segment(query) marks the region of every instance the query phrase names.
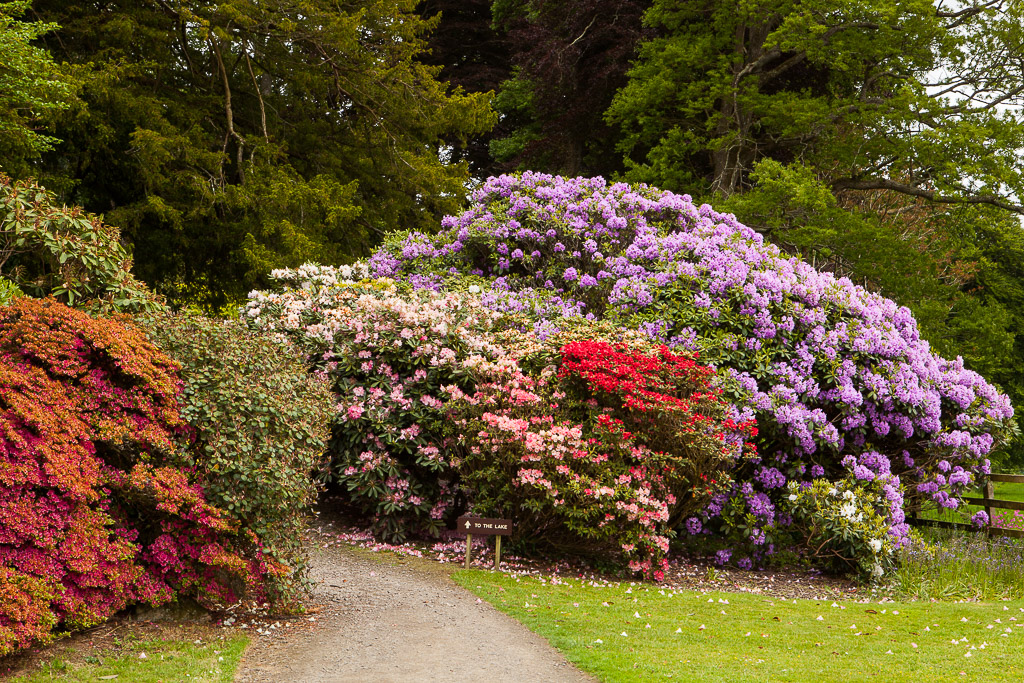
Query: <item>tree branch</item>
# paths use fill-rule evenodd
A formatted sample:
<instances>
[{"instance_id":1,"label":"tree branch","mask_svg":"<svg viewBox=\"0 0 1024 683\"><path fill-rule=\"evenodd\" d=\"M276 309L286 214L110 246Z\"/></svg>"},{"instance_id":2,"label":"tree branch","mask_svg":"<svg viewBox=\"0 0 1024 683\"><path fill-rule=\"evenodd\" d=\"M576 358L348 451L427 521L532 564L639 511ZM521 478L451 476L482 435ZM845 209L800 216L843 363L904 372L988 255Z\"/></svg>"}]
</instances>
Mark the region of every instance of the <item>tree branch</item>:
<instances>
[{"instance_id":1,"label":"tree branch","mask_svg":"<svg viewBox=\"0 0 1024 683\"><path fill-rule=\"evenodd\" d=\"M949 18L954 20L947 24L944 27L949 30L957 27L968 21L973 17L987 9L1001 5L1003 0L991 0L981 5L969 7L957 11L949 12L936 9L936 16L940 18Z\"/></svg>"},{"instance_id":2,"label":"tree branch","mask_svg":"<svg viewBox=\"0 0 1024 683\"><path fill-rule=\"evenodd\" d=\"M262 131L266 142L269 141L267 127L265 106L260 87L254 74L248 54L246 52L245 57L246 64L256 92L259 101Z\"/></svg>"},{"instance_id":3,"label":"tree branch","mask_svg":"<svg viewBox=\"0 0 1024 683\"><path fill-rule=\"evenodd\" d=\"M583 31L577 38L567 45L565 49L571 47L581 40L585 36L587 32L593 25L597 18L596 13L594 17L591 21Z\"/></svg>"},{"instance_id":4,"label":"tree branch","mask_svg":"<svg viewBox=\"0 0 1024 683\"><path fill-rule=\"evenodd\" d=\"M942 195L935 191L882 178L876 179L861 180L851 179L838 179L831 184L834 191L853 190L861 191L868 190L888 190L911 196L922 198L936 203L947 204L982 204L989 205L1019 214L1024 215L1024 206L1010 203L999 197L991 195L970 195L961 197Z\"/></svg>"},{"instance_id":5,"label":"tree branch","mask_svg":"<svg viewBox=\"0 0 1024 683\"><path fill-rule=\"evenodd\" d=\"M244 180L243 161L244 139L234 128L231 91L227 72L222 57L217 37L211 31L209 38L212 51L215 56L222 79L225 95L225 110L227 125L227 130L224 147L226 152L227 138L234 137L238 143L237 156L237 166L239 178Z\"/></svg>"},{"instance_id":6,"label":"tree branch","mask_svg":"<svg viewBox=\"0 0 1024 683\"><path fill-rule=\"evenodd\" d=\"M781 56L781 51L777 48L773 48L764 53L759 58L745 66L734 78L733 87L738 87L739 82L745 77L753 73L758 73L760 68L769 62Z\"/></svg>"},{"instance_id":7,"label":"tree branch","mask_svg":"<svg viewBox=\"0 0 1024 683\"><path fill-rule=\"evenodd\" d=\"M806 53L800 52L790 57L776 67L768 71L764 72L760 75L760 80L762 84L767 82L777 77L781 74L800 63L806 59Z\"/></svg>"},{"instance_id":8,"label":"tree branch","mask_svg":"<svg viewBox=\"0 0 1024 683\"><path fill-rule=\"evenodd\" d=\"M1002 95L979 106L971 107L961 105L949 108L944 113L958 114L965 113L969 114L983 112L993 108L1005 101L1013 98L1024 93L1024 85L1003 93Z\"/></svg>"},{"instance_id":9,"label":"tree branch","mask_svg":"<svg viewBox=\"0 0 1024 683\"><path fill-rule=\"evenodd\" d=\"M753 74L760 74L762 83L766 82L776 77L805 60L807 55L802 51L793 54L779 65L767 71L763 71L764 67L775 59L783 56L783 52L777 47L773 47L763 53L760 57L745 66L734 78L733 87L738 87L740 81L747 76ZM848 24L844 24L830 28L820 38L823 43L828 44L833 36L844 30L859 28L878 29L880 25L870 22L856 22Z\"/></svg>"}]
</instances>

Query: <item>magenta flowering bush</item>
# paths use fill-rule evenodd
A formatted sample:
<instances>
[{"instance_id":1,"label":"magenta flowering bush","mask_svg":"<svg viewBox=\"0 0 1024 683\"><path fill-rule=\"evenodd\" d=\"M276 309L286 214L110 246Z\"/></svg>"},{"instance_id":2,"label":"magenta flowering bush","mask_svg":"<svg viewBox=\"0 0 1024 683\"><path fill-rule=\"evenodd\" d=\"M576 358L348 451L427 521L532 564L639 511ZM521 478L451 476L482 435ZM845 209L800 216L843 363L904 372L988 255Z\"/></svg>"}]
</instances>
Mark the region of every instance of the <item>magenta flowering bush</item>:
<instances>
[{"instance_id":1,"label":"magenta flowering bush","mask_svg":"<svg viewBox=\"0 0 1024 683\"><path fill-rule=\"evenodd\" d=\"M144 602L153 605L189 595L206 604L234 601L243 588L262 602L268 582L286 568L263 556L253 535L227 513L211 504L196 470L178 467L177 444L190 428L181 411L181 384L175 363L149 343L141 331L118 320L92 317L53 301L20 297L0 312L0 657L35 643L51 640L54 631L69 631L97 625L128 605Z\"/></svg>"},{"instance_id":2,"label":"magenta flowering bush","mask_svg":"<svg viewBox=\"0 0 1024 683\"><path fill-rule=\"evenodd\" d=\"M959 506L959 495L989 470L988 454L1014 429L1009 399L958 360L941 359L920 336L909 309L785 254L731 216L693 203L690 198L646 187L528 173L492 178L474 192L472 205L462 215L445 218L441 235L410 234L393 237L369 261L374 276L402 279L416 287L442 291L458 278L476 277L484 304L492 310L529 316L533 333L544 339L573 318L603 319L642 332L674 349L693 351L723 373L722 387L738 404L737 419L756 418L760 432L756 441L760 458L738 464L734 487L684 525L690 533L723 535L743 541L742 556L756 559L772 553L793 519L780 506L791 481L805 487L820 479L839 480L849 475L862 482L898 476L911 505ZM908 530L899 515L889 517L889 535L900 545Z\"/></svg>"}]
</instances>

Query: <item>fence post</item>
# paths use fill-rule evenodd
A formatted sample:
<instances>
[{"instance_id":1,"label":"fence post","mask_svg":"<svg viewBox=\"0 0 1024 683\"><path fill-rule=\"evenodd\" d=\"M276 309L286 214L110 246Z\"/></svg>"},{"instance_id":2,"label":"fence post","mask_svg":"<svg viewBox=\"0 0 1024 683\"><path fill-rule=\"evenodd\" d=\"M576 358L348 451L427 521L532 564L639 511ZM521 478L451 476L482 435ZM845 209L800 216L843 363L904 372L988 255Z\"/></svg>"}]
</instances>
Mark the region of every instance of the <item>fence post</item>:
<instances>
[{"instance_id":1,"label":"fence post","mask_svg":"<svg viewBox=\"0 0 1024 683\"><path fill-rule=\"evenodd\" d=\"M986 535L991 536L992 534L993 523L992 510L988 503L986 503L985 508L986 515L988 516L988 524L986 530ZM994 485L990 478L986 483L985 488L985 496L986 500L994 499Z\"/></svg>"}]
</instances>

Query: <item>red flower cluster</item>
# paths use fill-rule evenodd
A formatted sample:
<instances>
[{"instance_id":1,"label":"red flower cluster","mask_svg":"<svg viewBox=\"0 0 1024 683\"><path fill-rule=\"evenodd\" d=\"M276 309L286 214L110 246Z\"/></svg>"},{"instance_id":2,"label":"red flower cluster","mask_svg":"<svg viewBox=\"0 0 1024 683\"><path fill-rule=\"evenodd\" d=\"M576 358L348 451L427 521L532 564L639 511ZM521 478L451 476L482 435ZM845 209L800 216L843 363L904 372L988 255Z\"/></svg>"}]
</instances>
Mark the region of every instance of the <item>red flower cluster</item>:
<instances>
[{"instance_id":1,"label":"red flower cluster","mask_svg":"<svg viewBox=\"0 0 1024 683\"><path fill-rule=\"evenodd\" d=\"M670 480L689 482L685 488L672 487L674 492L681 500L700 501L718 491L730 481L729 471L742 453L756 456L756 448L750 441L757 432L754 420L738 422L728 416L728 406L720 391L710 385L714 370L695 361L697 356L676 355L663 345L649 355L601 341L579 341L564 345L561 350L562 362L559 377L571 383L574 377L580 380L577 391L601 409L596 423L605 431L628 440L638 433L638 440L672 464L671 471L661 473Z\"/></svg>"},{"instance_id":2,"label":"red flower cluster","mask_svg":"<svg viewBox=\"0 0 1024 683\"><path fill-rule=\"evenodd\" d=\"M706 386L714 373L711 368L696 363L695 359L671 353L665 345L660 346L655 356L627 352L608 343L595 341L583 341L566 344L561 350L563 361L559 377L575 375L586 380L592 391L620 396L625 407L643 412L673 408L689 411L694 404L707 399L720 402L719 391ZM696 414L694 421L707 421L707 416ZM679 394L681 386L688 389L689 393L686 397Z\"/></svg>"},{"instance_id":3,"label":"red flower cluster","mask_svg":"<svg viewBox=\"0 0 1024 683\"><path fill-rule=\"evenodd\" d=\"M692 433L713 420L711 407L721 408L726 405L719 390L710 386L714 370L696 362L696 353L691 357L675 354L662 344L651 357L600 341L582 341L565 344L561 349L562 363L559 376L563 378L577 376L585 381L590 392L612 400L613 407L625 409L627 413L637 411L641 413L670 411L686 417L680 427ZM738 423L729 418L721 419L719 437L725 442L725 432L740 431L751 437L757 433L753 420Z\"/></svg>"}]
</instances>

